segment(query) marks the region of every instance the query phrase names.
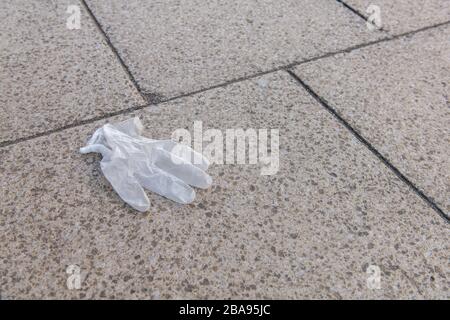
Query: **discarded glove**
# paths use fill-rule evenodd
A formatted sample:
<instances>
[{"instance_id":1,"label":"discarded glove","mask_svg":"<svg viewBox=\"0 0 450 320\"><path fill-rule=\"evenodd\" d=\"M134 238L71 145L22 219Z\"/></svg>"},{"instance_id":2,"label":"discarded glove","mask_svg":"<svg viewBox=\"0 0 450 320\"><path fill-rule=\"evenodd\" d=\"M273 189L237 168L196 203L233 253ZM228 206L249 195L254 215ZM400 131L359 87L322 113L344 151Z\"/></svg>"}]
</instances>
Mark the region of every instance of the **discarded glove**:
<instances>
[{"instance_id":1,"label":"discarded glove","mask_svg":"<svg viewBox=\"0 0 450 320\"><path fill-rule=\"evenodd\" d=\"M195 197L195 192L190 186L201 188L208 188L212 183L212 178L206 173L209 163L207 159L187 146L170 140L153 140L141 136L143 127L138 117L115 124L107 124L96 130L86 146L79 150L84 154L94 152L101 153L103 157L100 164L103 174L118 194L124 201L137 210L144 212L149 209L150 202L143 188L147 189L179 203L186 204L192 202Z\"/></svg>"}]
</instances>

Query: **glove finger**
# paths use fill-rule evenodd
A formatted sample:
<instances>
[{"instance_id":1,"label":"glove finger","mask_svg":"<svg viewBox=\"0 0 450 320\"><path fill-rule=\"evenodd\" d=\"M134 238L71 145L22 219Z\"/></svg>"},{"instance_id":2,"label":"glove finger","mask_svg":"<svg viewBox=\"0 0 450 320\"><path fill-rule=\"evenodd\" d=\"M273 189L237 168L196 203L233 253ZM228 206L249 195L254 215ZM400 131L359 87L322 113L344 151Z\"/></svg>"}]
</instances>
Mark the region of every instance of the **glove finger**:
<instances>
[{"instance_id":1,"label":"glove finger","mask_svg":"<svg viewBox=\"0 0 450 320\"><path fill-rule=\"evenodd\" d=\"M128 173L127 169L127 164L125 160L116 158L109 161L101 161L101 167L104 175L118 195L128 204L135 209L139 211L144 212L148 210L150 206L150 202L144 190L134 176Z\"/></svg>"},{"instance_id":2,"label":"glove finger","mask_svg":"<svg viewBox=\"0 0 450 320\"><path fill-rule=\"evenodd\" d=\"M80 148L79 152L83 154L92 153L98 153L102 154L102 156L106 161L111 155L112 151L103 145L99 144L94 144L90 145Z\"/></svg>"},{"instance_id":3,"label":"glove finger","mask_svg":"<svg viewBox=\"0 0 450 320\"><path fill-rule=\"evenodd\" d=\"M204 171L183 159L178 157L177 156L157 147L152 155L152 161L154 165L171 175L175 176L185 182L185 183L195 187L202 188L208 188L212 183L212 178Z\"/></svg>"},{"instance_id":4,"label":"glove finger","mask_svg":"<svg viewBox=\"0 0 450 320\"><path fill-rule=\"evenodd\" d=\"M165 141L161 141L163 142L157 146L160 147L166 151L192 164L202 170L205 171L209 168L209 160L200 153L197 152L193 149L186 145L169 140Z\"/></svg>"},{"instance_id":5,"label":"glove finger","mask_svg":"<svg viewBox=\"0 0 450 320\"><path fill-rule=\"evenodd\" d=\"M195 197L195 191L188 185L176 177L170 175L158 168L147 165L147 168L139 170L136 174L137 179L143 187L153 192L163 196L178 203L185 204L191 203Z\"/></svg>"}]
</instances>

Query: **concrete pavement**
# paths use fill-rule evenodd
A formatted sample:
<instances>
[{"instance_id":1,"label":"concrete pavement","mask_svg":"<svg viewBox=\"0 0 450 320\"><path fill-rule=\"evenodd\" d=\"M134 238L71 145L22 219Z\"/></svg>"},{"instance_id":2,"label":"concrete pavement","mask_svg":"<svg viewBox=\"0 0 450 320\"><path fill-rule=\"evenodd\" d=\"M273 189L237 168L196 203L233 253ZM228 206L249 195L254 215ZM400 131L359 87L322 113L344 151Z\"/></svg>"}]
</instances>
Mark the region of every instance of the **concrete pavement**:
<instances>
[{"instance_id":1,"label":"concrete pavement","mask_svg":"<svg viewBox=\"0 0 450 320\"><path fill-rule=\"evenodd\" d=\"M122 298L127 299L220 298L289 299L312 298L347 299L406 299L449 298L450 131L449 79L450 69L450 5L445 1L379 1L384 30L369 31L364 18L367 1L289 1L233 1L225 5L218 1L127 1L23 0L0 3L0 16L5 21L0 28L0 121L0 295L2 299ZM148 213L138 213L122 202L101 173L98 154L80 155L78 150L98 126L125 119L139 115L144 125L144 135L156 139L169 139L173 131L182 127L192 132L194 121L202 121L203 127L224 132L228 129L279 129L279 169L274 175L262 176L260 164L215 164L208 171L214 179L212 188L198 191L194 203L183 206L148 192L152 207ZM66 25L69 4L80 8L81 29L69 30ZM80 288L73 288L67 282L74 277L73 266L80 269Z\"/></svg>"}]
</instances>

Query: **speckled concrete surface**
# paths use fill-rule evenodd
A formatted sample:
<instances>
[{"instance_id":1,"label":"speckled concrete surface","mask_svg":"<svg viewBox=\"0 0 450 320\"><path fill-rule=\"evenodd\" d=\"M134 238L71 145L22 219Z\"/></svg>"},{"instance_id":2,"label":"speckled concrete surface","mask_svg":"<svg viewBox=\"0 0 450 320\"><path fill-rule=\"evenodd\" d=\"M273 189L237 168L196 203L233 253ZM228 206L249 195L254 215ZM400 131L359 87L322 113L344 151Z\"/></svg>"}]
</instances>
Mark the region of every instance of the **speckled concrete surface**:
<instances>
[{"instance_id":1,"label":"speckled concrete surface","mask_svg":"<svg viewBox=\"0 0 450 320\"><path fill-rule=\"evenodd\" d=\"M175 128L191 128L194 120L202 120L205 128L280 128L280 171L275 176L261 176L257 165L216 165L209 168L215 182L209 190L199 191L194 204L182 206L151 194L152 208L147 214L139 214L122 203L99 171L98 156L78 154L78 149L103 121L81 126L0 149L0 250L1 294L3 298L354 298L449 298L449 232L447 224L311 97L284 71L144 109L138 113L146 127L146 136L157 138L169 137ZM66 289L66 267L71 264L79 264L83 277L81 290ZM366 269L372 263L382 269L381 290L368 290ZM127 116L108 120L116 121Z\"/></svg>"},{"instance_id":2,"label":"speckled concrete surface","mask_svg":"<svg viewBox=\"0 0 450 320\"><path fill-rule=\"evenodd\" d=\"M331 106L341 113L346 120L365 137L400 170L438 203L446 214L450 214L450 105L449 101L450 91L450 26L443 26L430 31L418 33L413 36L366 48L301 66L295 69L296 73L320 95L330 102Z\"/></svg>"},{"instance_id":3,"label":"speckled concrete surface","mask_svg":"<svg viewBox=\"0 0 450 320\"><path fill-rule=\"evenodd\" d=\"M383 28L392 34L399 34L431 26L450 21L450 2L447 0L428 0L424 1L408 0L348 0L343 1L350 5L366 16L370 16L366 11L370 5L377 5L380 9L383 26Z\"/></svg>"},{"instance_id":4,"label":"speckled concrete surface","mask_svg":"<svg viewBox=\"0 0 450 320\"><path fill-rule=\"evenodd\" d=\"M0 142L11 141L59 128L83 120L89 119L135 106L145 104L96 26L78 1L61 0L18 0L20 1L0 1L0 34L0 86L1 90L0 101ZM69 4L79 6L81 10L81 30L70 30L66 28L66 20L70 16L66 11Z\"/></svg>"},{"instance_id":5,"label":"speckled concrete surface","mask_svg":"<svg viewBox=\"0 0 450 320\"><path fill-rule=\"evenodd\" d=\"M255 0L212 1L194 0L184 1L174 0L158 2L141 0L133 0L91 1L87 2L143 89L157 97L171 97L209 87L231 80L284 65L373 40L386 35L379 32L369 32L364 21L335 1L323 0Z\"/></svg>"}]
</instances>

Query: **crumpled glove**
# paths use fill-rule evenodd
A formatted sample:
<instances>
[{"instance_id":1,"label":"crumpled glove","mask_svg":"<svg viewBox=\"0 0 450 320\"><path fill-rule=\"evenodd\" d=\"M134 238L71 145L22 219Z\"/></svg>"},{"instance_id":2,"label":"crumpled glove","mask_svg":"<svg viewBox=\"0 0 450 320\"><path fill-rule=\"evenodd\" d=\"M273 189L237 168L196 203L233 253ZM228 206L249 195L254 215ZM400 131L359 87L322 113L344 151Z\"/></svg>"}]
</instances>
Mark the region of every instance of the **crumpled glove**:
<instances>
[{"instance_id":1,"label":"crumpled glove","mask_svg":"<svg viewBox=\"0 0 450 320\"><path fill-rule=\"evenodd\" d=\"M190 187L207 188L212 184L212 179L206 172L210 162L204 157L187 146L170 140L153 140L141 136L143 128L142 124L138 117L130 119L116 124L107 124L96 130L85 147L81 148L80 152L84 154L94 152L103 154L100 166L103 173L114 189L123 200L135 209L144 212L150 208L150 202L145 192L144 188L184 205L191 202L195 199L195 191Z\"/></svg>"}]
</instances>

